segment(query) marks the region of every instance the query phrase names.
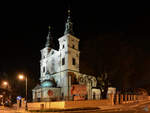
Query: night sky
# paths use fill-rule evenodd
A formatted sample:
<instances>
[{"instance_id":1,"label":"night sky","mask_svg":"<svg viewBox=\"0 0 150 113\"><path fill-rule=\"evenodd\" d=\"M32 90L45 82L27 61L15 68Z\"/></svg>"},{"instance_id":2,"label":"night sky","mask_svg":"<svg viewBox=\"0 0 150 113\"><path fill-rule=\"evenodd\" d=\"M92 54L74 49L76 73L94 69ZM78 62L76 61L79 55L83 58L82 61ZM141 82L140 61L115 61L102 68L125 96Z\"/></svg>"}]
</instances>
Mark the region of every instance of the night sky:
<instances>
[{"instance_id":1,"label":"night sky","mask_svg":"<svg viewBox=\"0 0 150 113\"><path fill-rule=\"evenodd\" d=\"M127 87L127 88L136 87L146 87L150 86L150 41L150 9L146 3L124 3L126 2L119 3L115 2L109 3L95 2L93 1L89 2L87 1L82 3L77 1L71 2L67 2L62 0L59 0L56 2L49 1L49 3L44 3L40 2L30 3L25 2L19 3L6 3L0 4L4 6L0 9L0 18L1 16L0 25L0 51L1 49L0 58L0 74L1 78L5 73L13 80L18 74L22 72L28 75L30 79L34 79L38 84L40 75L40 50L45 47L46 38L49 24L52 28L52 33L53 37L57 39L63 35L65 27L65 23L67 16L68 3L70 4L71 13L71 17L74 24L74 28L75 36L80 39L80 44L79 46L81 51L80 58L80 69L82 73L91 74L97 76L106 71L109 75L112 85L118 88Z\"/></svg>"}]
</instances>

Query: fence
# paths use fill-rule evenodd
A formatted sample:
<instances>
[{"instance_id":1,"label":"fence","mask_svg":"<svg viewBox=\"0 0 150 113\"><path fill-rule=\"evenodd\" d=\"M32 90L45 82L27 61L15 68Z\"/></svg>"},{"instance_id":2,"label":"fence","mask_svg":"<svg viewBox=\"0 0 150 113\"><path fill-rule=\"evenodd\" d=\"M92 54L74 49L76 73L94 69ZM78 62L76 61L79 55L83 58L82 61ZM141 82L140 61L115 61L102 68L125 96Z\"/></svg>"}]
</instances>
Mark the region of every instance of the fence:
<instances>
[{"instance_id":1,"label":"fence","mask_svg":"<svg viewBox=\"0 0 150 113\"><path fill-rule=\"evenodd\" d=\"M115 94L113 98L114 104L121 104L132 103L140 101L150 100L150 96L139 95L131 94L117 94L119 93Z\"/></svg>"}]
</instances>

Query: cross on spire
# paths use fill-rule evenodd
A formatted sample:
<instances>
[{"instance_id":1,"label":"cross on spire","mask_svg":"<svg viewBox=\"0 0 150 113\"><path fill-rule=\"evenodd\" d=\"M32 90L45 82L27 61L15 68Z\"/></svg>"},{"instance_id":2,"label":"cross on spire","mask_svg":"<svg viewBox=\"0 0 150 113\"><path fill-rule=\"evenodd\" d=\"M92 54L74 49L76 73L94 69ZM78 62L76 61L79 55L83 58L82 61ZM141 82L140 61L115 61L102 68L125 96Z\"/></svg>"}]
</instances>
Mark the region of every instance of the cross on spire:
<instances>
[{"instance_id":1,"label":"cross on spire","mask_svg":"<svg viewBox=\"0 0 150 113\"><path fill-rule=\"evenodd\" d=\"M48 26L49 31L48 32L47 40L45 46L46 47L52 47L53 45L53 37L51 35L51 28L52 27Z\"/></svg>"},{"instance_id":2,"label":"cross on spire","mask_svg":"<svg viewBox=\"0 0 150 113\"><path fill-rule=\"evenodd\" d=\"M70 14L71 12L69 8L68 12L68 16L67 21L65 25L65 30L64 35L69 34L73 34L71 35L75 34L73 32L73 22L72 24Z\"/></svg>"}]
</instances>

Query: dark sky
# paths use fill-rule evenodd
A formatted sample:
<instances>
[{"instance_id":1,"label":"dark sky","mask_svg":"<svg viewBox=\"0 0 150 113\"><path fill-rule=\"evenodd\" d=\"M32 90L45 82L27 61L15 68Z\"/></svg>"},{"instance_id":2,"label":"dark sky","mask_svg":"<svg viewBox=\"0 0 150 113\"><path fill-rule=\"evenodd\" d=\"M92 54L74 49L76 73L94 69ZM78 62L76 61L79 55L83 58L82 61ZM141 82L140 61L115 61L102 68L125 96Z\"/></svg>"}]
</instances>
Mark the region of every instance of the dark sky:
<instances>
[{"instance_id":1,"label":"dark sky","mask_svg":"<svg viewBox=\"0 0 150 113\"><path fill-rule=\"evenodd\" d=\"M98 75L101 72L106 71L110 73L111 79L114 86L119 87L142 87L150 84L150 70L149 72L150 62L150 8L144 3L119 2L106 3L90 1L82 2L81 1L67 2L62 0L59 0L55 2L49 1L49 3L40 2L30 3L25 2L15 3L16 2L8 3L3 3L0 12L0 29L0 48L1 52L0 57L0 70L1 76L5 71L10 76L14 76L21 72L27 73L31 78L35 77L37 79L39 78L40 64L39 65L40 55L40 51L45 45L46 38L48 29L48 25L51 25L53 35L56 39L62 36L64 31L65 22L67 15L68 3L70 4L72 20L74 24L74 28L75 36L80 39L81 61L81 72ZM85 65L89 65L86 68Z\"/></svg>"}]
</instances>

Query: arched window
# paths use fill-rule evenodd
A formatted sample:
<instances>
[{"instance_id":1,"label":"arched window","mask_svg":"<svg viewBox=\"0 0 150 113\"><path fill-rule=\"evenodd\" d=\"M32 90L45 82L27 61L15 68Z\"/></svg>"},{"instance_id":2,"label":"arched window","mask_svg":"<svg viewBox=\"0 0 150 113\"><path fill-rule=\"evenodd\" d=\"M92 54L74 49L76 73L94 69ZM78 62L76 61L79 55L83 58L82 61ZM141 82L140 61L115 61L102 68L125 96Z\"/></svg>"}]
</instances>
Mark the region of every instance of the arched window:
<instances>
[{"instance_id":1,"label":"arched window","mask_svg":"<svg viewBox=\"0 0 150 113\"><path fill-rule=\"evenodd\" d=\"M53 56L54 52L53 50L51 54L52 54Z\"/></svg>"},{"instance_id":2,"label":"arched window","mask_svg":"<svg viewBox=\"0 0 150 113\"><path fill-rule=\"evenodd\" d=\"M65 58L63 58L62 61L62 65L65 65Z\"/></svg>"},{"instance_id":3,"label":"arched window","mask_svg":"<svg viewBox=\"0 0 150 113\"><path fill-rule=\"evenodd\" d=\"M72 58L72 65L76 65L76 63L75 58Z\"/></svg>"},{"instance_id":4,"label":"arched window","mask_svg":"<svg viewBox=\"0 0 150 113\"><path fill-rule=\"evenodd\" d=\"M45 71L45 67L43 67L43 74Z\"/></svg>"},{"instance_id":5,"label":"arched window","mask_svg":"<svg viewBox=\"0 0 150 113\"><path fill-rule=\"evenodd\" d=\"M62 48L63 50L65 46L63 44Z\"/></svg>"},{"instance_id":6,"label":"arched window","mask_svg":"<svg viewBox=\"0 0 150 113\"><path fill-rule=\"evenodd\" d=\"M74 50L75 46L75 45L73 45L72 47Z\"/></svg>"}]
</instances>

